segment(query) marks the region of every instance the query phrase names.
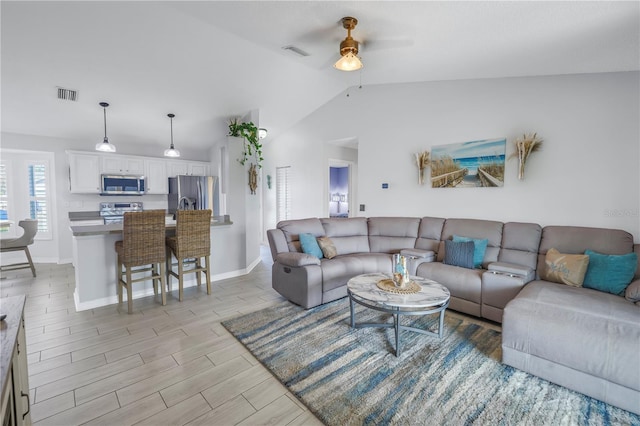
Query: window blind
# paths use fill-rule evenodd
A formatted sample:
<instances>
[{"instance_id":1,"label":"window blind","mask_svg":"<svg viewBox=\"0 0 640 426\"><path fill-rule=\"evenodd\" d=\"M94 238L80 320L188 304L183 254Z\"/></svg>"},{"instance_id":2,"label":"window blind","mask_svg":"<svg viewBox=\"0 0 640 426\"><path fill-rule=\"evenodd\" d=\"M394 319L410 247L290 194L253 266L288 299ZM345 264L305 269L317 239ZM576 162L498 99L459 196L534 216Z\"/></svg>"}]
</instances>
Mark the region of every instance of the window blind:
<instances>
[{"instance_id":1,"label":"window blind","mask_svg":"<svg viewBox=\"0 0 640 426\"><path fill-rule=\"evenodd\" d=\"M286 166L282 167L276 167L276 216L277 222L291 218L291 166Z\"/></svg>"}]
</instances>

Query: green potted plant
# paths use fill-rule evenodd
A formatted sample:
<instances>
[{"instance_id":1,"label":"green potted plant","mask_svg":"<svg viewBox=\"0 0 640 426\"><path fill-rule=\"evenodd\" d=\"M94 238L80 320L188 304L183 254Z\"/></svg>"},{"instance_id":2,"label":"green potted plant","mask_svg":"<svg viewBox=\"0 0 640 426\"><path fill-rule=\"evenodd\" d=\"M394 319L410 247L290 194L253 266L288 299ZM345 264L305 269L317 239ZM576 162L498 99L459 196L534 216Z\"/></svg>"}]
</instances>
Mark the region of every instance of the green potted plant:
<instances>
[{"instance_id":1,"label":"green potted plant","mask_svg":"<svg viewBox=\"0 0 640 426\"><path fill-rule=\"evenodd\" d=\"M238 159L241 165L245 165L246 161L252 157L254 157L256 163L259 168L261 168L261 162L263 161L262 152L262 144L259 143L258 128L251 122L241 122L239 118L234 118L229 121L229 132L228 136L243 138L244 149L243 150L242 158Z\"/></svg>"}]
</instances>

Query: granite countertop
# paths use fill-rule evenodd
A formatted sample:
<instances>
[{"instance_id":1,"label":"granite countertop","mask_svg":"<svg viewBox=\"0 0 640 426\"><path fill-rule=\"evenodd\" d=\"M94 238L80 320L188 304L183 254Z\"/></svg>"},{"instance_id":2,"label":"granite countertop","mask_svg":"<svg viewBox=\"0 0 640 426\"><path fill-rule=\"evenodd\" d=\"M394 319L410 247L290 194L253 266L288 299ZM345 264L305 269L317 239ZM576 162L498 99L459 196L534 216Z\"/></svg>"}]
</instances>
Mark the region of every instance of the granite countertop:
<instances>
[{"instance_id":1,"label":"granite countertop","mask_svg":"<svg viewBox=\"0 0 640 426\"><path fill-rule=\"evenodd\" d=\"M79 212L68 212L68 216L70 221L76 221L87 220L100 219L102 218L99 211L81 211Z\"/></svg>"},{"instance_id":2,"label":"granite countertop","mask_svg":"<svg viewBox=\"0 0 640 426\"><path fill-rule=\"evenodd\" d=\"M2 385L2 394L4 394L7 383L9 370L14 349L17 343L17 339L25 302L26 298L24 295L0 298L0 314L6 314L7 316L4 320L0 322L0 378ZM26 351L26 348L21 349Z\"/></svg>"},{"instance_id":3,"label":"granite countertop","mask_svg":"<svg viewBox=\"0 0 640 426\"><path fill-rule=\"evenodd\" d=\"M70 226L73 236L90 236L112 234L121 234L124 226L120 223L114 223L112 224L81 226ZM233 224L228 215L223 216L217 216L212 218L211 225L212 228L223 226L228 226ZM172 215L168 215L165 222L167 230L173 230L176 226L176 221L172 219Z\"/></svg>"}]
</instances>

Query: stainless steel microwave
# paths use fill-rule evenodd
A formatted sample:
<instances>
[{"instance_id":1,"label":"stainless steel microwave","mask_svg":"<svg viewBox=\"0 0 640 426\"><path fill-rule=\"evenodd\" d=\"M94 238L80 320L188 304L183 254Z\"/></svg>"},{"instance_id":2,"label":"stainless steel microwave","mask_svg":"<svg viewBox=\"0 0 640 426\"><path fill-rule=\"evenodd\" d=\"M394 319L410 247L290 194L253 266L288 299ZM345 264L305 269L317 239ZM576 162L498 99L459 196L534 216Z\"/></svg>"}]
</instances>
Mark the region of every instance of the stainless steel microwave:
<instances>
[{"instance_id":1,"label":"stainless steel microwave","mask_svg":"<svg viewBox=\"0 0 640 426\"><path fill-rule=\"evenodd\" d=\"M103 174L101 176L101 195L144 195L146 191L146 177L138 175L125 175Z\"/></svg>"}]
</instances>

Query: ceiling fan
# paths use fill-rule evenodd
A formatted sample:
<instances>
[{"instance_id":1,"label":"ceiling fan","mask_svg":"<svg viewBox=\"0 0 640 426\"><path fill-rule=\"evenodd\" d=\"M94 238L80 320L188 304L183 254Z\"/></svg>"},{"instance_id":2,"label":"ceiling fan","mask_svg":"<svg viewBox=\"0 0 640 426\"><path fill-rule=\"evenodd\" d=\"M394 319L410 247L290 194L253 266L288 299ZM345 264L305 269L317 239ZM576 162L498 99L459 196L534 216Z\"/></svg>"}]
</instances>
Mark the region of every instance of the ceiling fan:
<instances>
[{"instance_id":1,"label":"ceiling fan","mask_svg":"<svg viewBox=\"0 0 640 426\"><path fill-rule=\"evenodd\" d=\"M347 36L340 44L340 53L341 57L334 65L335 68L343 71L354 71L362 68L363 64L360 58L357 56L359 51L359 42L351 37L351 31L356 27L358 20L353 17L344 17L341 21L343 26L347 31Z\"/></svg>"}]
</instances>

